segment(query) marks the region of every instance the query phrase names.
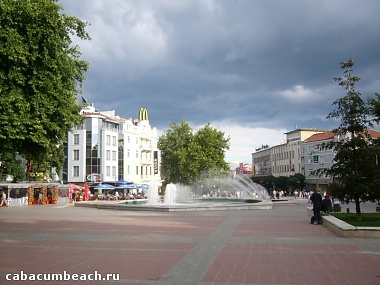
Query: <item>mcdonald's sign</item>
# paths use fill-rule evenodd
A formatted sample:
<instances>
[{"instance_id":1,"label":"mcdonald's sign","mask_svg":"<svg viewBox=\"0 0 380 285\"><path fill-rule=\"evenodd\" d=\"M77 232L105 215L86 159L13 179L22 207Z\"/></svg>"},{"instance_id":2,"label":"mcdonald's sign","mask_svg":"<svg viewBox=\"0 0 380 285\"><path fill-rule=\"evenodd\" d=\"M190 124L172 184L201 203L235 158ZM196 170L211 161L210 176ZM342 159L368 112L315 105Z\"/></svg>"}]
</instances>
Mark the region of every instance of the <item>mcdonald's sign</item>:
<instances>
[{"instance_id":1,"label":"mcdonald's sign","mask_svg":"<svg viewBox=\"0 0 380 285\"><path fill-rule=\"evenodd\" d=\"M143 108L140 108L139 115L139 120L141 121L145 120L149 120L148 116L148 112L147 109Z\"/></svg>"}]
</instances>

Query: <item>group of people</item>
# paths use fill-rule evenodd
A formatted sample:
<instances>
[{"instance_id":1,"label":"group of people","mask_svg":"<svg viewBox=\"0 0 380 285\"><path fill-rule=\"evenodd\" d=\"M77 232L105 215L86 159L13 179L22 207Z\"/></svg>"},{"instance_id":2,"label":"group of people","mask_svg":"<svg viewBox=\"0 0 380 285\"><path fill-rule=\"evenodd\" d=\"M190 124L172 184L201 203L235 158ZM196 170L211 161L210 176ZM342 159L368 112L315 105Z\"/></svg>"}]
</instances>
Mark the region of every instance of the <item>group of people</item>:
<instances>
[{"instance_id":1,"label":"group of people","mask_svg":"<svg viewBox=\"0 0 380 285\"><path fill-rule=\"evenodd\" d=\"M102 193L98 195L98 199L103 200L125 200L142 199L146 198L145 193L141 192L135 193L120 193L117 191L113 194L112 194L109 192L105 194Z\"/></svg>"},{"instance_id":2,"label":"group of people","mask_svg":"<svg viewBox=\"0 0 380 285\"><path fill-rule=\"evenodd\" d=\"M326 194L323 199L317 188L316 190L315 188L309 199L313 206L313 224L316 225L321 223L321 211L326 212L328 212L332 210L333 204L328 194Z\"/></svg>"}]
</instances>

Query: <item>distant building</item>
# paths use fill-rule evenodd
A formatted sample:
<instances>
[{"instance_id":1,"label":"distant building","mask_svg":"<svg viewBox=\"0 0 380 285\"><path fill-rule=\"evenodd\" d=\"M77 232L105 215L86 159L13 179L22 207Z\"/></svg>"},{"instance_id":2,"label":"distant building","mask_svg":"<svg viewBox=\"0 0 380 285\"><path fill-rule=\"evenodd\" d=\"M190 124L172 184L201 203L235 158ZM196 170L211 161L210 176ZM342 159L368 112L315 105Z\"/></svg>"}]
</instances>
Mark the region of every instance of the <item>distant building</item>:
<instances>
[{"instance_id":1,"label":"distant building","mask_svg":"<svg viewBox=\"0 0 380 285\"><path fill-rule=\"evenodd\" d=\"M140 110L138 119L124 119L116 115L114 110L102 112L97 110L91 105L81 111L84 118L82 125L75 126L72 132L68 133L68 140L66 146L67 160L63 172L63 178L64 182L78 183L91 182L115 182L121 179L128 180L138 183L158 183L161 181L159 164L159 154L157 146L158 140L158 134L156 128L152 128L149 123L147 110L142 108Z\"/></svg>"},{"instance_id":2,"label":"distant building","mask_svg":"<svg viewBox=\"0 0 380 285\"><path fill-rule=\"evenodd\" d=\"M288 177L297 173L302 173L301 166L301 153L300 153L302 141L314 134L325 132L325 131L313 129L297 129L285 133L286 137L285 142L275 146L270 147L267 145L257 149L252 154L252 165L254 170L255 176L267 176L272 175L277 177L280 176L288 176Z\"/></svg>"},{"instance_id":3,"label":"distant building","mask_svg":"<svg viewBox=\"0 0 380 285\"><path fill-rule=\"evenodd\" d=\"M267 146L256 149L252 156L252 160L253 172L255 177L264 177L272 175L276 177L282 176L289 177L297 173L304 174L306 189L310 190L314 188L322 190L326 189L328 184L332 182L331 177L324 176L322 177L314 175L314 171L323 168L331 168L335 155L335 151L324 149L321 144L334 140L339 140L339 137L335 136L333 132L324 130L306 129L297 129L286 133L286 138L285 142L271 147ZM375 130L368 130L372 138L380 138L380 132Z\"/></svg>"}]
</instances>

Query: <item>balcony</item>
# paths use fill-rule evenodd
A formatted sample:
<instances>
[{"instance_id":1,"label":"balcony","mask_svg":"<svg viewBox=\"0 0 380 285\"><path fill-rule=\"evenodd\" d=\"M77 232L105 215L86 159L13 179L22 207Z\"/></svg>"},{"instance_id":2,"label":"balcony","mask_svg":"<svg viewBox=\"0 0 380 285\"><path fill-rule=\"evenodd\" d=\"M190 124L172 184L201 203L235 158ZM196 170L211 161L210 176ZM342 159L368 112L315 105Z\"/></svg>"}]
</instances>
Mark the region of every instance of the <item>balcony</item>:
<instances>
[{"instance_id":1,"label":"balcony","mask_svg":"<svg viewBox=\"0 0 380 285\"><path fill-rule=\"evenodd\" d=\"M140 144L139 147L141 151L152 151L153 149L153 145L151 144Z\"/></svg>"}]
</instances>

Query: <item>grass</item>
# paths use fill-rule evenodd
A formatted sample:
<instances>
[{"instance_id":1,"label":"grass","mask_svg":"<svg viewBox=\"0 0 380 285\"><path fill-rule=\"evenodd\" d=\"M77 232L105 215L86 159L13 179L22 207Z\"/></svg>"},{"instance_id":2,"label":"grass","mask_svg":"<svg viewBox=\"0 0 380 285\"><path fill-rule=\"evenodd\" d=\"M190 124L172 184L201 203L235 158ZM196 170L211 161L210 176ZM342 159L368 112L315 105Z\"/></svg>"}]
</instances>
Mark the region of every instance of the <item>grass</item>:
<instances>
[{"instance_id":1,"label":"grass","mask_svg":"<svg viewBox=\"0 0 380 285\"><path fill-rule=\"evenodd\" d=\"M380 213L362 213L361 216L361 221L358 221L356 217L356 213L331 213L329 214L345 222L354 226L369 227L380 227Z\"/></svg>"}]
</instances>

